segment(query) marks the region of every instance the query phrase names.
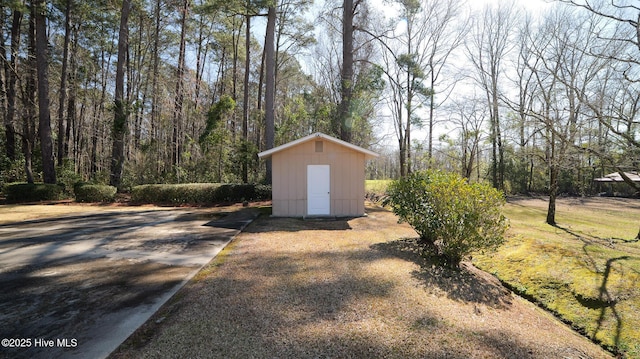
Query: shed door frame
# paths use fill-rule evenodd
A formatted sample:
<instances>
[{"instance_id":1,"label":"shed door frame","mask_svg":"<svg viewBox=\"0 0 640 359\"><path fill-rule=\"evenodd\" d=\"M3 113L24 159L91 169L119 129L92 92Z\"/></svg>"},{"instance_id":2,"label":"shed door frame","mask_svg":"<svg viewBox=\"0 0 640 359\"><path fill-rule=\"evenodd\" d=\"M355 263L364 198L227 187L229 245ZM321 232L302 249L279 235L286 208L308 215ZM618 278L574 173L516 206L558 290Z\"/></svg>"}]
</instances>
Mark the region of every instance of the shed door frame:
<instances>
[{"instance_id":1,"label":"shed door frame","mask_svg":"<svg viewBox=\"0 0 640 359\"><path fill-rule=\"evenodd\" d=\"M330 180L330 165L307 165L307 215L330 215L331 211L330 204L330 193L331 189Z\"/></svg>"}]
</instances>

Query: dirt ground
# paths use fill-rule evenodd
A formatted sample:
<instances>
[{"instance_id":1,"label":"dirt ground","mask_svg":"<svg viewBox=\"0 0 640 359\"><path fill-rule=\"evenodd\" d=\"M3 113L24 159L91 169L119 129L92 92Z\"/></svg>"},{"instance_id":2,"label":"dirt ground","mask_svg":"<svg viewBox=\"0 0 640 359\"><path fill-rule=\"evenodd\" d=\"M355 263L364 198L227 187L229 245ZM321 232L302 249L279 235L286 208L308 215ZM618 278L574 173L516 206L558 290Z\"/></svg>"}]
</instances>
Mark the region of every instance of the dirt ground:
<instances>
[{"instance_id":1,"label":"dirt ground","mask_svg":"<svg viewBox=\"0 0 640 359\"><path fill-rule=\"evenodd\" d=\"M368 206L369 217L331 221L305 221L298 219L261 217L245 229L223 253L182 289L176 299L166 304L110 357L117 358L201 357L206 358L326 358L330 357L369 358L609 358L609 354L541 309L506 290L494 277L466 263L461 271L445 269L419 255L415 245L416 233L405 224L397 225L395 216L386 210Z\"/></svg>"},{"instance_id":2,"label":"dirt ground","mask_svg":"<svg viewBox=\"0 0 640 359\"><path fill-rule=\"evenodd\" d=\"M215 255L237 230L230 228L219 228L210 225L237 208L193 209L170 209L146 208L97 211L95 207L85 207L85 212L76 212L72 209L48 206L50 212L66 212L61 216L36 215L37 207L17 206L8 209L1 205L0 212L12 209L11 215L23 215L22 212L41 219L6 223L8 216L3 216L5 222L0 227L0 338L21 339L10 344L23 347L0 347L0 358L104 357L150 315L166 298Z\"/></svg>"}]
</instances>

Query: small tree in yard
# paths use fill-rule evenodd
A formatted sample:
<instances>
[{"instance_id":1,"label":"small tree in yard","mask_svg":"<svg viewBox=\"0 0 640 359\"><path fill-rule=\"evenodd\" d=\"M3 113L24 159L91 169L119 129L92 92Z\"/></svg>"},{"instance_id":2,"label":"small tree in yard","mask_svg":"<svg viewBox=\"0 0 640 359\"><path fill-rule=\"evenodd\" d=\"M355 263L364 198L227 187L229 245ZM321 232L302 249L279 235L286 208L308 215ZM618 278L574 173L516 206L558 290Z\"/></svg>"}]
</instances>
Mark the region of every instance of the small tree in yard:
<instances>
[{"instance_id":1,"label":"small tree in yard","mask_svg":"<svg viewBox=\"0 0 640 359\"><path fill-rule=\"evenodd\" d=\"M424 171L413 173L406 177L391 183L387 190L388 197L386 204L391 206L394 213L400 217L399 221L409 223L421 237L421 243L434 249L450 266L458 266L463 258L476 250L494 249L504 242L503 237L508 226L506 218L501 213L505 200L501 192L485 184L470 184L457 174L437 171Z\"/></svg>"}]
</instances>

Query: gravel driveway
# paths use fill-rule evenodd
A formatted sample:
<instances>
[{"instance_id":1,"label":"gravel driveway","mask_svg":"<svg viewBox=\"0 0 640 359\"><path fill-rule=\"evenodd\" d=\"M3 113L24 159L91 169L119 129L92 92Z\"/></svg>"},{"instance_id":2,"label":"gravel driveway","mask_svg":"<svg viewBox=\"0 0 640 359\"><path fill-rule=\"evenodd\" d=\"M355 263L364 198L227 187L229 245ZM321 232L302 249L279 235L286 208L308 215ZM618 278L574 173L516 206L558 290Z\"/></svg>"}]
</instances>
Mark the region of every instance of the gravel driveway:
<instances>
[{"instance_id":1,"label":"gravel driveway","mask_svg":"<svg viewBox=\"0 0 640 359\"><path fill-rule=\"evenodd\" d=\"M154 312L205 264L213 258L243 226L257 216L256 212L241 211L243 215L230 221L220 209L174 209L170 210L144 210L87 214L5 224L0 226L0 338L9 338L0 349L0 358L98 358L106 356Z\"/></svg>"}]
</instances>

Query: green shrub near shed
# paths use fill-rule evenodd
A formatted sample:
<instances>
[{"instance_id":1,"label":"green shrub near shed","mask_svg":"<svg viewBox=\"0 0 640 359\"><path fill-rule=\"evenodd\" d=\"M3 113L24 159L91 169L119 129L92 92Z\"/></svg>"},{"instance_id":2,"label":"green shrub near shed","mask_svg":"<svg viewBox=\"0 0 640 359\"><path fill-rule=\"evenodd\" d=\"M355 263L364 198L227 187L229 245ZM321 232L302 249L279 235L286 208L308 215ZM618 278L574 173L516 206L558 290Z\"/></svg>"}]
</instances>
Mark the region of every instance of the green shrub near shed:
<instances>
[{"instance_id":1,"label":"green shrub near shed","mask_svg":"<svg viewBox=\"0 0 640 359\"><path fill-rule=\"evenodd\" d=\"M401 221L410 224L420 236L425 249L434 248L448 265L457 266L464 257L477 250L494 249L504 242L504 236L508 223L502 212L502 207L506 203L502 193L483 183L469 183L457 174L438 171L415 172L390 184L387 189L388 198L386 202Z\"/></svg>"}]
</instances>

